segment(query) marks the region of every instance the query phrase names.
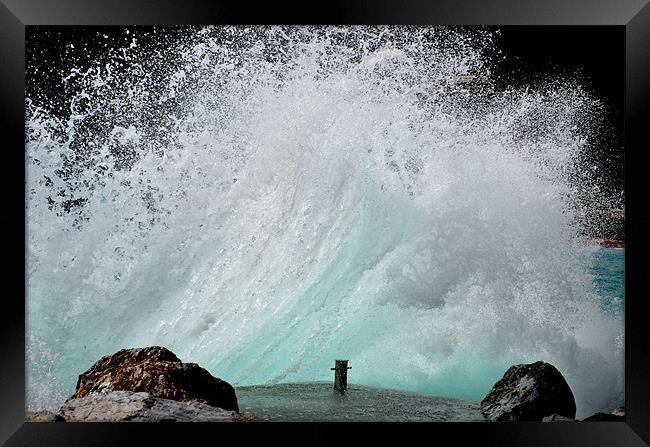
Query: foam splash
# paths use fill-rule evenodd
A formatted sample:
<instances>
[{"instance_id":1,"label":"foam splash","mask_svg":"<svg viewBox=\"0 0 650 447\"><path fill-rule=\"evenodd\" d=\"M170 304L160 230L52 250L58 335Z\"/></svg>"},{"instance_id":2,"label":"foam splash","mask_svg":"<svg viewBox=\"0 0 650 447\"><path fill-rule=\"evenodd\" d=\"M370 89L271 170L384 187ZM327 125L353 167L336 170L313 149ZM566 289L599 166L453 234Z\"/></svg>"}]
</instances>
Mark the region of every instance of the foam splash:
<instances>
[{"instance_id":1,"label":"foam splash","mask_svg":"<svg viewBox=\"0 0 650 447\"><path fill-rule=\"evenodd\" d=\"M328 380L334 358L350 358L355 383L480 400L511 364L545 360L563 372L577 399L578 417L619 405L623 397L623 316L604 313L577 238L579 176L592 129L581 120L600 106L574 81L547 82L547 89L496 89L491 82L488 53L495 51L488 31L459 32L444 28L356 27L201 28L178 42L173 57L144 57L134 45L117 53L111 63L86 72L70 72L71 111L64 119L27 101L28 331L52 351L45 375L39 356L29 356L29 381L64 396L72 392L77 376L101 356L129 346L165 345L185 361L194 361L235 385ZM43 407L43 394L35 386L28 391L28 405ZM456 82L463 75L477 75L483 82L474 86Z\"/></svg>"}]
</instances>

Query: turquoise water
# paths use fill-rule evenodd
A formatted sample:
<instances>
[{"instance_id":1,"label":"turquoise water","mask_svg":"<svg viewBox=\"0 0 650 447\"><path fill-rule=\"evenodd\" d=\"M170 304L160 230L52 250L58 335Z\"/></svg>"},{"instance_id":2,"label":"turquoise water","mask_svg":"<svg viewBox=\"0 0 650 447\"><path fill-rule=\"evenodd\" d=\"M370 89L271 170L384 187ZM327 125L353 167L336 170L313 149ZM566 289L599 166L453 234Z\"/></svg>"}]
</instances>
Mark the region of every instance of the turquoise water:
<instances>
[{"instance_id":1,"label":"turquoise water","mask_svg":"<svg viewBox=\"0 0 650 447\"><path fill-rule=\"evenodd\" d=\"M592 263L591 272L593 275L595 285L602 299L601 304L604 309L614 313L623 313L625 304L624 293L624 249L615 249L603 248L592 253Z\"/></svg>"},{"instance_id":2,"label":"turquoise water","mask_svg":"<svg viewBox=\"0 0 650 447\"><path fill-rule=\"evenodd\" d=\"M462 422L485 421L479 410L480 402L397 390L350 384L347 393L343 395L333 392L332 382L315 382L237 387L236 391L241 411L254 414L270 421L309 422L313 421L338 422ZM589 253L595 286L601 298L601 305L603 309L615 315L624 312L624 250L603 248Z\"/></svg>"}]
</instances>

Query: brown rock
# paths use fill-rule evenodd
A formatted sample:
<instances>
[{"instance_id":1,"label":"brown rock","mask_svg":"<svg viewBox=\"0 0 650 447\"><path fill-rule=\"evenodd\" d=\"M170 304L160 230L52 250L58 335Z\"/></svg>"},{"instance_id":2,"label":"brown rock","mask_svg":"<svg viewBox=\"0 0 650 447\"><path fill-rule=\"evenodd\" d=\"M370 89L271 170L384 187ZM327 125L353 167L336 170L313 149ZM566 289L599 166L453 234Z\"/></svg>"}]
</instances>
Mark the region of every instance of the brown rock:
<instances>
[{"instance_id":1,"label":"brown rock","mask_svg":"<svg viewBox=\"0 0 650 447\"><path fill-rule=\"evenodd\" d=\"M180 401L197 401L212 406L235 411L239 410L235 393L233 387L225 381L214 377L205 369L194 363L183 363L170 351L163 347L155 346L146 348L124 349L112 355L103 357L88 370L79 376L75 393L66 400L81 398L94 393L105 394L114 391L148 392L155 397Z\"/></svg>"},{"instance_id":2,"label":"brown rock","mask_svg":"<svg viewBox=\"0 0 650 447\"><path fill-rule=\"evenodd\" d=\"M624 240L615 240L605 239L600 242L600 245L607 248L624 248L625 244Z\"/></svg>"},{"instance_id":3,"label":"brown rock","mask_svg":"<svg viewBox=\"0 0 650 447\"><path fill-rule=\"evenodd\" d=\"M232 417L233 421L238 422L263 422L264 420L262 417L254 415L249 413L245 413L237 412L238 413L234 413Z\"/></svg>"},{"instance_id":4,"label":"brown rock","mask_svg":"<svg viewBox=\"0 0 650 447\"><path fill-rule=\"evenodd\" d=\"M58 414L52 412L46 411L28 411L25 416L25 422L65 422L65 419Z\"/></svg>"}]
</instances>

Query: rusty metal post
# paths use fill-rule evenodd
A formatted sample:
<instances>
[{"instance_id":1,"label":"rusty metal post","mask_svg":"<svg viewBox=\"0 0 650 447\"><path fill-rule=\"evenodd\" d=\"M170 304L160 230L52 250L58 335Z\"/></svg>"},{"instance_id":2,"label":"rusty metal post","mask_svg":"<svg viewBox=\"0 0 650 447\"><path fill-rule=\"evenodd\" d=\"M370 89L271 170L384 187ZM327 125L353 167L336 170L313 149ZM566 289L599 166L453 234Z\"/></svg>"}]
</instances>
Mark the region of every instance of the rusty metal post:
<instances>
[{"instance_id":1,"label":"rusty metal post","mask_svg":"<svg viewBox=\"0 0 650 447\"><path fill-rule=\"evenodd\" d=\"M334 389L338 392L342 394L346 392L347 388L347 370L352 368L347 366L349 360L335 360L335 368L331 368L335 373Z\"/></svg>"}]
</instances>

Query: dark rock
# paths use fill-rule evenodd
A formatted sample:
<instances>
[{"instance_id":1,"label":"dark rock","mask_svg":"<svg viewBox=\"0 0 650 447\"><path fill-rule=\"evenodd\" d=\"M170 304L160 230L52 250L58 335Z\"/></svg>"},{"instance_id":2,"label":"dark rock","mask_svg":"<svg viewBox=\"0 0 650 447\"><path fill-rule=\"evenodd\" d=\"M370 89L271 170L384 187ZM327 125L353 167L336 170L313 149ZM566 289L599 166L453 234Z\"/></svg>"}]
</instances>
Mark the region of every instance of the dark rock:
<instances>
[{"instance_id":1,"label":"dark rock","mask_svg":"<svg viewBox=\"0 0 650 447\"><path fill-rule=\"evenodd\" d=\"M66 422L233 422L236 412L226 410L194 401L182 402L154 397L150 393L125 391L116 391L105 394L91 394L85 397L71 399L64 404L60 411L60 415Z\"/></svg>"},{"instance_id":2,"label":"dark rock","mask_svg":"<svg viewBox=\"0 0 650 447\"><path fill-rule=\"evenodd\" d=\"M611 414L599 412L593 415L586 418L581 421L585 422L608 421L623 421L625 420L624 416L618 416L614 414Z\"/></svg>"},{"instance_id":3,"label":"dark rock","mask_svg":"<svg viewBox=\"0 0 650 447\"><path fill-rule=\"evenodd\" d=\"M140 349L123 349L112 355L103 357L88 370L79 376L75 393L68 398L66 402L96 393L108 393L114 391L148 392L155 397L180 401L197 401L211 406L235 411L239 410L234 389L230 384L218 378L213 377L208 371L194 363L183 363L170 351L163 347L154 346Z\"/></svg>"},{"instance_id":4,"label":"dark rock","mask_svg":"<svg viewBox=\"0 0 650 447\"><path fill-rule=\"evenodd\" d=\"M555 414L574 419L576 412L575 400L572 392L561 373L553 366L547 363L539 361L531 364L516 365L509 368L501 379L494 386L481 403L481 412L489 421L514 421L518 420L539 421L545 416Z\"/></svg>"},{"instance_id":5,"label":"dark rock","mask_svg":"<svg viewBox=\"0 0 650 447\"><path fill-rule=\"evenodd\" d=\"M64 422L65 420L58 414L52 412L46 411L29 411L26 413L25 422Z\"/></svg>"},{"instance_id":6,"label":"dark rock","mask_svg":"<svg viewBox=\"0 0 650 447\"><path fill-rule=\"evenodd\" d=\"M575 420L560 415L554 414L553 415L547 416L543 418L542 417L542 422L575 422Z\"/></svg>"}]
</instances>

